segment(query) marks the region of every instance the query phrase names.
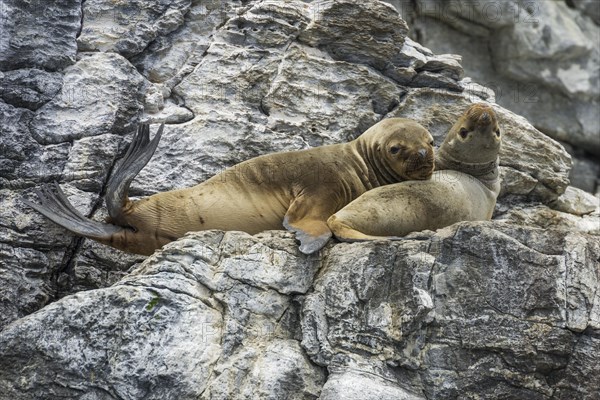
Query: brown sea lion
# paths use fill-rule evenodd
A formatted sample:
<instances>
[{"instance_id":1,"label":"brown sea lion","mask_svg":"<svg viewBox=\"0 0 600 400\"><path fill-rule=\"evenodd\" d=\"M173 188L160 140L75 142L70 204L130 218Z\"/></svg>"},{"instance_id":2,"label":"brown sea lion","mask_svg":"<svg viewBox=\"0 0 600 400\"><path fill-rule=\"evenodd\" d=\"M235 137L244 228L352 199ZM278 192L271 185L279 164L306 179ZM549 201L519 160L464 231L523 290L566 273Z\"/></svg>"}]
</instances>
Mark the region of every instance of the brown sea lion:
<instances>
[{"instance_id":1,"label":"brown sea lion","mask_svg":"<svg viewBox=\"0 0 600 400\"><path fill-rule=\"evenodd\" d=\"M460 221L491 220L500 187L498 171L498 158L501 142L501 134L495 112L491 106L481 103L470 106L452 127L436 155L436 170L429 181L406 181L377 188L365 193L328 218L328 225L338 239L345 241L355 241L377 239L399 239L411 232L438 229Z\"/></svg>"},{"instance_id":2,"label":"brown sea lion","mask_svg":"<svg viewBox=\"0 0 600 400\"><path fill-rule=\"evenodd\" d=\"M149 141L149 125L141 125L122 163L110 180L107 189L106 202L110 217L106 224L90 220L77 212L56 184L55 194L48 186L37 192L42 204L27 203L32 207L56 223L75 233L129 252L146 255L191 231L215 229L244 231L253 234L266 230L287 229L296 233L302 253L310 254L322 248L332 234L325 222L332 214L363 193L375 187L409 179L429 179L433 170L434 159L431 134L418 123L408 119L392 118L377 123L354 141L299 151L276 153L254 158L234 166L194 187L160 193L137 201L129 200L127 194L131 182L150 159L156 148L163 129L162 124L153 140Z\"/></svg>"}]
</instances>

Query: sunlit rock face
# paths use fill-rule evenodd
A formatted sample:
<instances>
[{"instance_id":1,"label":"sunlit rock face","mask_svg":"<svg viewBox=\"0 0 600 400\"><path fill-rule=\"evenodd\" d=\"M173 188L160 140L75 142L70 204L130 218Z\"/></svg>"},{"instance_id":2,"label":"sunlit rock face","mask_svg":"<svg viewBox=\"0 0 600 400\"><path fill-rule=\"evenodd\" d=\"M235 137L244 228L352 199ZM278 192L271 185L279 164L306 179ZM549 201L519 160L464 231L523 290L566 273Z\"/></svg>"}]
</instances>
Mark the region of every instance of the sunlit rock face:
<instances>
[{"instance_id":1,"label":"sunlit rock face","mask_svg":"<svg viewBox=\"0 0 600 400\"><path fill-rule=\"evenodd\" d=\"M600 153L600 121L597 116L600 105L600 49L597 44L600 33L600 3L592 0L524 1L518 0L498 1L389 0L398 10L411 27L410 37L439 53L461 54L466 75L494 90L497 104L525 117L538 129L566 145L568 151L575 157L573 170L570 176L573 185L592 193L600 191L600 165L597 160Z\"/></svg>"}]
</instances>

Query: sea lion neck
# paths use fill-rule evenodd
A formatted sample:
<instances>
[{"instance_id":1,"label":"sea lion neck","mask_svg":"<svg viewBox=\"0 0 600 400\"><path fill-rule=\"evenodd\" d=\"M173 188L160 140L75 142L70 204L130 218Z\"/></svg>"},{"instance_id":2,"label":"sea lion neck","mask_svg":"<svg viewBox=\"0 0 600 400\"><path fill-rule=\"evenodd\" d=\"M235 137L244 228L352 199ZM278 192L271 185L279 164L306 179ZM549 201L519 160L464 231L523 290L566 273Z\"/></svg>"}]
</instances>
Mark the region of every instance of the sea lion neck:
<instances>
[{"instance_id":1,"label":"sea lion neck","mask_svg":"<svg viewBox=\"0 0 600 400\"><path fill-rule=\"evenodd\" d=\"M485 162L480 162L472 163L461 161L454 156L445 147L443 143L442 145L436 154L435 163L435 170L455 170L472 176L476 178L489 189L495 192L499 191L499 172L498 168L499 164L499 157L497 156L493 160Z\"/></svg>"}]
</instances>

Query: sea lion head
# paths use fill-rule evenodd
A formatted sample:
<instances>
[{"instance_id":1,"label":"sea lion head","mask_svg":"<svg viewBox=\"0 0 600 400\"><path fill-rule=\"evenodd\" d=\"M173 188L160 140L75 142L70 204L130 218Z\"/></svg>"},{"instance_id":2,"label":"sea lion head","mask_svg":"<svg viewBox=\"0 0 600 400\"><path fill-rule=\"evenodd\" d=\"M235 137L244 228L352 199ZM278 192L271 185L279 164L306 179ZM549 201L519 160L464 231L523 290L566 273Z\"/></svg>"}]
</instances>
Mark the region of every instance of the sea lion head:
<instances>
[{"instance_id":1,"label":"sea lion head","mask_svg":"<svg viewBox=\"0 0 600 400\"><path fill-rule=\"evenodd\" d=\"M430 178L434 168L433 138L427 129L413 120L402 118L389 118L381 121L369 129L358 138L359 147L363 148L362 154L373 167L377 175L384 181L388 183L393 183L405 180L422 180Z\"/></svg>"},{"instance_id":2,"label":"sea lion head","mask_svg":"<svg viewBox=\"0 0 600 400\"><path fill-rule=\"evenodd\" d=\"M494 161L497 159L500 149L502 134L499 127L496 113L490 105L482 103L477 103L472 105L466 110L452 127L447 135L445 140L440 149L443 152L447 153L454 159L467 163L484 163Z\"/></svg>"}]
</instances>

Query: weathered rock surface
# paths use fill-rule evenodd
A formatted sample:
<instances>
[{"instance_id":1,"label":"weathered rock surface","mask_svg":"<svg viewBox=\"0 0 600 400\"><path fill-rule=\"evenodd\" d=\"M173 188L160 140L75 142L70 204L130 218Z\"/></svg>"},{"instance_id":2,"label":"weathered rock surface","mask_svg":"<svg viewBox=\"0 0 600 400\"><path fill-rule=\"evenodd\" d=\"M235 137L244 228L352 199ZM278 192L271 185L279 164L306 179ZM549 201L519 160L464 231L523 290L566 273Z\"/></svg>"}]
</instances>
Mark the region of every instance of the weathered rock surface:
<instances>
[{"instance_id":1,"label":"weathered rock surface","mask_svg":"<svg viewBox=\"0 0 600 400\"><path fill-rule=\"evenodd\" d=\"M169 33L177 29L184 21L184 16L189 9L192 0L161 1L149 2L139 0L117 3L105 0L86 0L83 5L84 17L80 34L77 39L78 51L89 51L116 52L126 57L130 57L139 53L151 42L158 37Z\"/></svg>"},{"instance_id":2,"label":"weathered rock surface","mask_svg":"<svg viewBox=\"0 0 600 400\"><path fill-rule=\"evenodd\" d=\"M74 65L65 69L61 89L58 95L39 109L32 121L30 130L34 139L41 144L55 144L107 133L131 131L134 127L135 118L141 112L143 79L126 59L114 53L97 53L82 58ZM94 109L94 121L82 120L80 116Z\"/></svg>"},{"instance_id":3,"label":"weathered rock surface","mask_svg":"<svg viewBox=\"0 0 600 400\"><path fill-rule=\"evenodd\" d=\"M7 103L17 107L26 108L35 111L53 98L59 91L62 85L62 75L58 73L50 73L43 70L35 69L17 69L19 70L8 71L0 74L0 86L2 89L0 93L1 98Z\"/></svg>"},{"instance_id":4,"label":"weathered rock surface","mask_svg":"<svg viewBox=\"0 0 600 400\"><path fill-rule=\"evenodd\" d=\"M93 398L186 398L231 399L255 398L328 399L447 399L461 397L560 399L571 397L593 399L600 387L596 379L588 379L600 366L596 353L600 348L599 243L596 236L493 222L456 224L422 240L330 245L319 257L301 255L291 233L271 232L252 237L244 233L211 231L191 234L165 247L112 287L70 295L6 327L0 334L0 393L20 400L50 395L77 399L83 391Z\"/></svg>"},{"instance_id":5,"label":"weathered rock surface","mask_svg":"<svg viewBox=\"0 0 600 400\"><path fill-rule=\"evenodd\" d=\"M238 232L223 233L207 232L185 238L149 259L113 287L69 296L6 328L1 334L0 394L5 398L22 399L41 398L45 396L76 398L83 392L92 398L194 398L217 399L245 398L300 399L317 398L325 378L324 368L311 364L295 337L299 315L294 294L308 292L319 264L313 259L299 254L290 233L282 232L254 237ZM39 358L38 377L27 377L28 363ZM39 337L34 341L26 340L15 346L9 344L28 334ZM21 355L26 352L33 354L29 361ZM16 363L13 368L6 368L10 362Z\"/></svg>"},{"instance_id":6,"label":"weathered rock surface","mask_svg":"<svg viewBox=\"0 0 600 400\"><path fill-rule=\"evenodd\" d=\"M555 202L553 206L556 210L571 214L580 215L578 216L589 214L597 210L600 206L600 200L599 198L584 191L573 187L567 187L567 189Z\"/></svg>"},{"instance_id":7,"label":"weathered rock surface","mask_svg":"<svg viewBox=\"0 0 600 400\"><path fill-rule=\"evenodd\" d=\"M335 367L337 371L347 368L349 375L363 370L362 379L385 380L398 391L408 392L406 398L466 398L479 396L489 398L563 398L575 388L571 357L578 352L596 351L598 344L597 286L599 277L598 253L600 249L597 237L567 232L548 231L498 223L464 223L439 231L427 241L406 241L399 243L340 244L331 249L303 309L303 345L316 363ZM363 385L362 398L377 398L375 393L388 393L383 398L393 398L394 391L382 385ZM579 395L592 399L598 389L598 381L580 388Z\"/></svg>"},{"instance_id":8,"label":"weathered rock surface","mask_svg":"<svg viewBox=\"0 0 600 400\"><path fill-rule=\"evenodd\" d=\"M0 71L7 71L24 68L37 68L52 71L59 70L74 63L77 50L76 37L80 29L81 21L81 1L61 0L50 2L42 0L32 0L24 2L19 0L3 0L0 9Z\"/></svg>"},{"instance_id":9,"label":"weathered rock surface","mask_svg":"<svg viewBox=\"0 0 600 400\"><path fill-rule=\"evenodd\" d=\"M410 36L437 53L460 53L467 76L495 91L497 104L525 117L538 129L556 139L569 143L593 156L595 167L593 184L579 181L578 176L579 168L573 171L572 179L577 186L594 193L600 179L597 157L600 153L600 121L597 116L600 105L600 49L597 44L600 33L600 3L596 1L528 1L514 0L501 2L460 0L448 2L439 0L420 0L412 2L391 0L411 27ZM590 159L576 150L571 153L581 158L583 163Z\"/></svg>"},{"instance_id":10,"label":"weathered rock surface","mask_svg":"<svg viewBox=\"0 0 600 400\"><path fill-rule=\"evenodd\" d=\"M293 150L350 140L384 117L412 117L430 129L438 145L451 124L472 101L496 102L494 92L465 77L459 55L436 54L407 37L407 24L389 5L376 1L188 1L120 4L107 16L108 2L97 0L78 5L50 5L46 13L28 3L4 2L1 16L30 13L48 27L16 25L10 18L0 46L13 46L0 57L0 307L0 398L23 399L50 397L98 399L169 398L413 399L463 396L558 399L575 397L593 399L599 384L586 378L599 368L596 353L600 342L599 259L600 212L592 209L594 199L569 187L570 156L560 144L544 135L523 118L495 105L505 137L501 156L502 192L493 223L460 224L428 235L430 239L356 244L332 244L314 258L300 255L292 235L283 231L251 236L236 232L207 232L191 234L145 260L90 241L76 238L25 206L23 199L34 199L33 188L56 179L78 211L99 221L107 216L102 201L106 183L140 120L168 122L156 154L132 184L132 197L193 185L247 158L276 151ZM589 48L581 44L564 53L583 57ZM40 41L22 41L38 30Z\"/></svg>"}]
</instances>

